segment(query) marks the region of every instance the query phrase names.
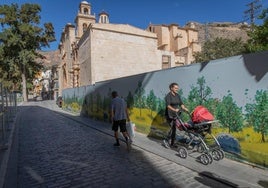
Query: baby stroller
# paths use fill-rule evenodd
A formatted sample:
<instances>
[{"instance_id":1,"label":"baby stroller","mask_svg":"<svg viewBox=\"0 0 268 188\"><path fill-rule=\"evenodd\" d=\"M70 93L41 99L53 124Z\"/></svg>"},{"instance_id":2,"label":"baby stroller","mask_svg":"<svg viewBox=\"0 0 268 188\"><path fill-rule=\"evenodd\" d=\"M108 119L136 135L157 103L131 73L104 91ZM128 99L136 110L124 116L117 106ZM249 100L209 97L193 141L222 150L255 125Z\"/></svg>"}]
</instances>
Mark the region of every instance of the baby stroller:
<instances>
[{"instance_id":1,"label":"baby stroller","mask_svg":"<svg viewBox=\"0 0 268 188\"><path fill-rule=\"evenodd\" d=\"M219 143L215 137L211 132L212 124L218 122L208 110L208 109L202 106L197 106L194 110L190 115L191 121L187 122L183 122L179 115L177 115L177 118L173 120L176 125L176 140L175 145L177 146L178 156L182 158L187 158L188 154L188 151L201 153L197 158L202 164L207 165L213 162L213 160L218 161L224 158L224 153Z\"/></svg>"}]
</instances>

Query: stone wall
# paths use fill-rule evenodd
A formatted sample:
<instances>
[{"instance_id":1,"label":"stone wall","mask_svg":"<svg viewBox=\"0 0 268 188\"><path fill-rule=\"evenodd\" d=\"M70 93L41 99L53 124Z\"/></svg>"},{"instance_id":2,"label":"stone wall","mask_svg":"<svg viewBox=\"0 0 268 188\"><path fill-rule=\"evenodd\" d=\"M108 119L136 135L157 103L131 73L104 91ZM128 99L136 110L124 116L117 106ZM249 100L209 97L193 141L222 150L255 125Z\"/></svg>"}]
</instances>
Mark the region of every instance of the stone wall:
<instances>
[{"instance_id":1,"label":"stone wall","mask_svg":"<svg viewBox=\"0 0 268 188\"><path fill-rule=\"evenodd\" d=\"M248 39L247 31L249 31L250 27L250 26L245 23L241 23L221 22L216 22L204 24L196 22L190 22L186 24L198 30L199 34L199 42L201 43L202 47L206 40L212 40L218 37L219 38L226 38L234 40L234 39L239 38L241 37L242 41L246 42Z\"/></svg>"},{"instance_id":2,"label":"stone wall","mask_svg":"<svg viewBox=\"0 0 268 188\"><path fill-rule=\"evenodd\" d=\"M87 31L84 35L88 33L88 37L82 38L79 43L80 46L78 54L80 63L80 80L81 86L93 84L97 82L109 80L143 73L162 69L162 55L166 55L170 56L172 62L174 62L174 54L168 51L161 51L157 49L157 39L155 34L126 25L98 24L94 24L91 30ZM174 67L174 64L170 65Z\"/></svg>"}]
</instances>

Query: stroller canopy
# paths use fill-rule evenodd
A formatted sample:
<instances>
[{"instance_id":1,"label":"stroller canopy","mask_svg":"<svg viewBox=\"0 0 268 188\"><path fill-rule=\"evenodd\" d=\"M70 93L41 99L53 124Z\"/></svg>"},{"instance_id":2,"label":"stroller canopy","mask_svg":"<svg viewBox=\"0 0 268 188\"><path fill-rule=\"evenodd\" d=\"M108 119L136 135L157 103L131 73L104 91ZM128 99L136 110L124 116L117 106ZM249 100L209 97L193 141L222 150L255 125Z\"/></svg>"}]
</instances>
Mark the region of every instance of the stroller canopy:
<instances>
[{"instance_id":1,"label":"stroller canopy","mask_svg":"<svg viewBox=\"0 0 268 188\"><path fill-rule=\"evenodd\" d=\"M201 106L197 106L194 110L192 114L192 117L191 118L194 123L199 123L207 121L211 121L214 120L214 116L208 111L208 109L203 106L199 105Z\"/></svg>"}]
</instances>

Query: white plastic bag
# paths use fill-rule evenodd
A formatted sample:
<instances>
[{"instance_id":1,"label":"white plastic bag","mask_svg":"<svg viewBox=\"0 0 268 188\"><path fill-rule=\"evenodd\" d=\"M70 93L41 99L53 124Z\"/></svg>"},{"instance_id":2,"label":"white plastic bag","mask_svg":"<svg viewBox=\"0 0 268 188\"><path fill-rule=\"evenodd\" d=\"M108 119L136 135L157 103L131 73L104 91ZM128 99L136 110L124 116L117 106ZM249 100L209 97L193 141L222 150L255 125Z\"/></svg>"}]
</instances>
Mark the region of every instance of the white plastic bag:
<instances>
[{"instance_id":1,"label":"white plastic bag","mask_svg":"<svg viewBox=\"0 0 268 188\"><path fill-rule=\"evenodd\" d=\"M126 128L128 133L131 140L133 141L133 140L135 136L135 123L134 123L130 121L131 122L127 122L126 124Z\"/></svg>"}]
</instances>

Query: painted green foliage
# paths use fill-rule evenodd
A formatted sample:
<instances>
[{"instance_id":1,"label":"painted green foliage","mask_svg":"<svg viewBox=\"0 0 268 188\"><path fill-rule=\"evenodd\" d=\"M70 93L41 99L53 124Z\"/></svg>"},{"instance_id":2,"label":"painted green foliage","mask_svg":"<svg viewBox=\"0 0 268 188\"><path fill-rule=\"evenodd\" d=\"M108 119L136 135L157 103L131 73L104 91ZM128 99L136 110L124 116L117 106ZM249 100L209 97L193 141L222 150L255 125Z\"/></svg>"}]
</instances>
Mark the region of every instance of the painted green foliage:
<instances>
[{"instance_id":1,"label":"painted green foliage","mask_svg":"<svg viewBox=\"0 0 268 188\"><path fill-rule=\"evenodd\" d=\"M227 94L229 95L223 97L222 101L218 103L215 113L217 118L220 122L221 124L224 128L228 128L229 131L230 132L228 133L241 131L243 127L243 123L242 108L239 108L235 102L234 101L231 94Z\"/></svg>"},{"instance_id":2,"label":"painted green foliage","mask_svg":"<svg viewBox=\"0 0 268 188\"><path fill-rule=\"evenodd\" d=\"M147 107L147 108L151 110L151 117L153 118L152 112L157 110L157 97L155 95L153 90L152 89L146 99Z\"/></svg>"},{"instance_id":3,"label":"painted green foliage","mask_svg":"<svg viewBox=\"0 0 268 188\"><path fill-rule=\"evenodd\" d=\"M249 104L246 105L246 118L249 124L250 124L254 127L254 131L261 133L262 137L262 142L265 142L265 135L267 135L268 133L268 115L267 117L268 111L268 92L266 91L260 90L262 91L257 91L255 97L255 103Z\"/></svg>"},{"instance_id":4,"label":"painted green foliage","mask_svg":"<svg viewBox=\"0 0 268 188\"><path fill-rule=\"evenodd\" d=\"M198 78L197 82L197 86L191 86L191 91L190 91L188 96L187 107L191 110L193 110L196 106L201 105L203 105L209 108L209 106L211 99L212 91L207 85L206 87L206 82L204 78L205 77L200 77L202 78Z\"/></svg>"},{"instance_id":5,"label":"painted green foliage","mask_svg":"<svg viewBox=\"0 0 268 188\"><path fill-rule=\"evenodd\" d=\"M219 121L222 128L227 128L229 133L238 132L242 130L244 126L244 120L242 110L242 108L237 106L230 92L225 96L221 100L219 99L212 98L212 90L206 85L206 81L204 77L200 77L197 81L196 85L191 86L191 89L189 93L188 98L182 98L184 102L190 111L194 110L195 106L201 105L205 106L215 117ZM155 95L154 90L150 90L150 92L145 96L145 90L142 86L142 82L139 81L136 89L134 95L129 91L125 99L126 99L128 106L130 110L134 108L139 109L139 117L143 117L142 109L148 109L150 112L150 116L153 120L153 111L159 115L164 117L165 105L164 98L159 98ZM255 101L257 102L253 104L246 104L246 112L247 110L246 118L247 122L253 126L255 131L262 134L262 140L264 143L265 139L264 138L268 131L267 123L268 119L265 114L267 114L268 104L267 99L268 101L267 91L257 91ZM100 113L108 113L110 100L111 88L110 88L107 96L101 96L101 94L97 92L95 93L91 93L87 96L85 96L87 110L89 114L93 112ZM189 116L184 114L183 115L183 120L189 120ZM183 96L183 92L182 89L178 91L180 95ZM74 96L72 100L77 100ZM70 99L66 101L70 103Z\"/></svg>"},{"instance_id":6,"label":"painted green foliage","mask_svg":"<svg viewBox=\"0 0 268 188\"><path fill-rule=\"evenodd\" d=\"M143 97L143 96L145 92L144 88L142 86L142 82L140 82L142 81L138 82L138 86L135 92L134 99L134 107L136 107L140 109L140 116L142 116L142 114L141 109L145 107L145 101Z\"/></svg>"},{"instance_id":7,"label":"painted green foliage","mask_svg":"<svg viewBox=\"0 0 268 188\"><path fill-rule=\"evenodd\" d=\"M139 115L142 116L142 109L144 109L145 108L150 110L152 119L154 118L152 113L161 111L161 108L163 108L162 100L157 97L154 92L154 90L151 90L147 96L144 95L145 91L143 87L142 86L142 81L138 82L138 86L136 90L135 91L134 97L133 98L130 91L127 98L127 101L128 105L135 107L139 109L140 113Z\"/></svg>"},{"instance_id":8,"label":"painted green foliage","mask_svg":"<svg viewBox=\"0 0 268 188\"><path fill-rule=\"evenodd\" d=\"M127 104L129 109L133 108L134 104L134 98L130 91L129 90L127 97Z\"/></svg>"},{"instance_id":9,"label":"painted green foliage","mask_svg":"<svg viewBox=\"0 0 268 188\"><path fill-rule=\"evenodd\" d=\"M268 132L268 95L267 91L256 91L255 100L252 104L246 104L245 109L246 115L236 103L231 92L227 90L227 94L220 99L211 97L213 96L211 88L207 85L204 77L200 77L195 84L192 85L187 97L186 99L183 94L183 87L179 91L183 101L189 110L193 111L196 106L202 105L209 109L209 110L219 122L220 127L216 130L215 128L216 134L228 132L232 136L238 139L243 149L241 151L247 158L250 161L256 162L258 164L266 164L251 156L255 155L255 151L251 149L252 147L256 148L254 144L261 148L255 140L253 135L250 142L248 137L243 139L243 136L248 132L242 132L247 128L251 128L252 132L254 130L256 134L260 133L262 137L262 142L264 142ZM159 138L164 135L168 127L165 120L165 105L164 94L160 99L159 95L156 95L156 90L151 89L146 91L141 80L136 84L136 89L128 92L127 95L122 96L127 102L130 113L131 120L136 124L137 131L145 133L151 136L155 136ZM92 118L107 121L108 119L109 106L111 101L111 92L113 88L109 88L107 93L105 94L99 90L95 90L87 94L84 98L85 100L82 109L85 114ZM77 98L74 96L64 101L70 104L78 102ZM190 119L189 115L185 113L182 113L182 117L183 121L189 121ZM250 91L246 88L244 95L246 97ZM265 156L267 156L265 150L258 149ZM167 94L168 90L163 92Z\"/></svg>"},{"instance_id":10,"label":"painted green foliage","mask_svg":"<svg viewBox=\"0 0 268 188\"><path fill-rule=\"evenodd\" d=\"M243 120L241 107L240 109L233 100L232 95L230 94L226 95L228 96L223 97L222 101L218 100L219 99L214 99L211 97L212 93L212 91L206 84L205 78L203 77L197 79L197 86L191 86L191 90L189 93L188 98L187 105L190 110L193 110L196 106L201 105L205 106L207 108L213 113L217 120L219 120L223 128L228 128L229 132L237 132L242 130L243 126Z\"/></svg>"}]
</instances>

